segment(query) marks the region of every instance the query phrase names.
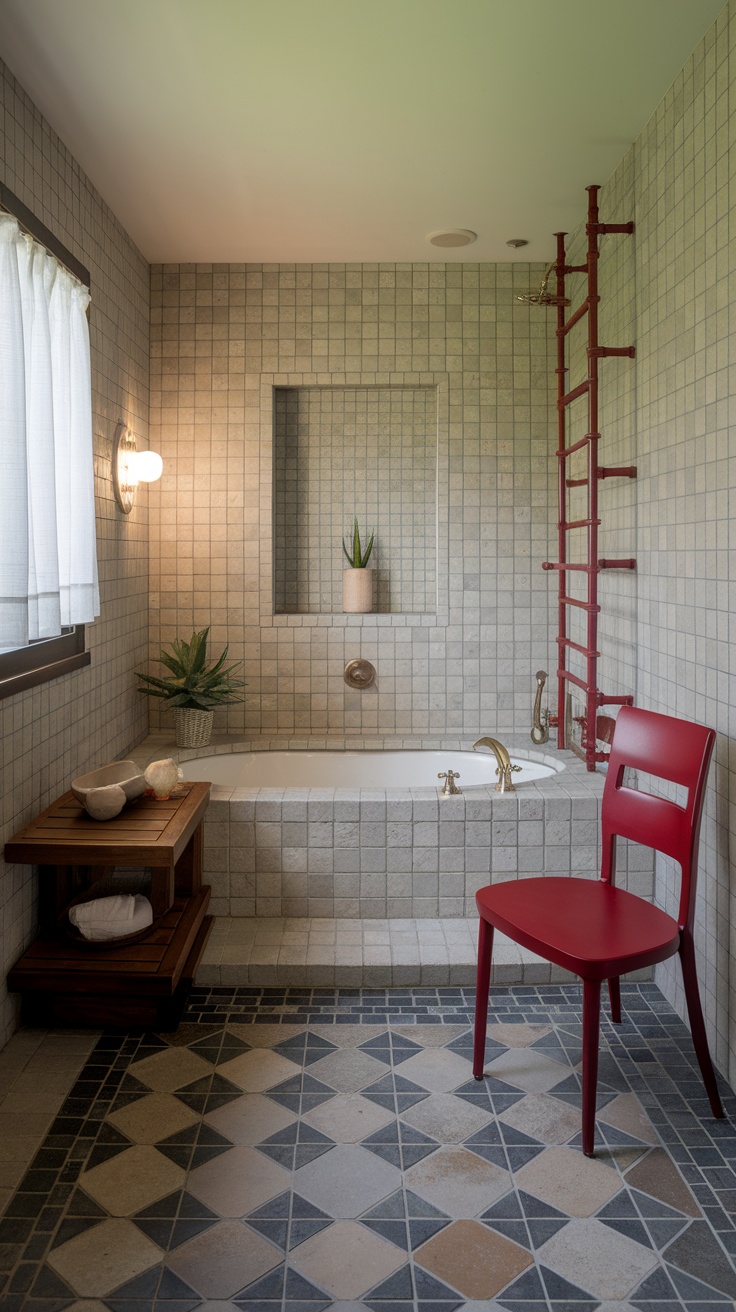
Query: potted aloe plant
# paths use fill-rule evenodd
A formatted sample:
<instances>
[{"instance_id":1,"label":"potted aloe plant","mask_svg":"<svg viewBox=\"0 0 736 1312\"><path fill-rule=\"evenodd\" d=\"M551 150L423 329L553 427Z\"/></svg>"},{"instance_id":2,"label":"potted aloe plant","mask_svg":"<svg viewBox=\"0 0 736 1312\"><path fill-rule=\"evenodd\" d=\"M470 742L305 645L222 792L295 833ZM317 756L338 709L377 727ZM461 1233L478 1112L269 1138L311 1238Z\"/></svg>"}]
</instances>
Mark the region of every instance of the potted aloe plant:
<instances>
[{"instance_id":1,"label":"potted aloe plant","mask_svg":"<svg viewBox=\"0 0 736 1312\"><path fill-rule=\"evenodd\" d=\"M217 706L239 702L245 699L239 690L245 686L243 681L232 676L243 662L225 667L228 646L214 663L207 661L207 641L209 628L194 633L188 642L178 639L172 642L170 652L164 649L158 659L171 673L163 677L137 673L147 686L139 687L139 691L149 696L160 698L175 711L176 744L179 748L205 746L210 740L214 710Z\"/></svg>"},{"instance_id":2,"label":"potted aloe plant","mask_svg":"<svg viewBox=\"0 0 736 1312\"><path fill-rule=\"evenodd\" d=\"M343 552L349 563L349 568L343 568L343 613L369 613L373 607L373 571L367 568L374 544L375 532L371 533L366 548L362 548L358 520L355 516L351 537L343 540Z\"/></svg>"}]
</instances>

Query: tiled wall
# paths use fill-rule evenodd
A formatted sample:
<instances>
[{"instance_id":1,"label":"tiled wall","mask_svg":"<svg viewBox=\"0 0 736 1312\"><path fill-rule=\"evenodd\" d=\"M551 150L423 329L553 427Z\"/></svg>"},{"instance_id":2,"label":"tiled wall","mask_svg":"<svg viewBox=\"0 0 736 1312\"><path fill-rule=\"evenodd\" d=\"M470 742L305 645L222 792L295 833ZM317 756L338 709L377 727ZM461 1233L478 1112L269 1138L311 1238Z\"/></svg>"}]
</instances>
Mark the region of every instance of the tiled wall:
<instances>
[{"instance_id":1,"label":"tiled wall","mask_svg":"<svg viewBox=\"0 0 736 1312\"><path fill-rule=\"evenodd\" d=\"M636 341L637 361L603 361L609 383L601 429L612 436L605 455L638 466L637 482L610 488L609 521L621 544L632 540L638 563L636 577L616 575L607 582L606 621L601 625L602 667L622 691L635 691L638 705L707 723L719 732L701 839L701 874L696 917L696 947L709 1035L720 1067L736 1081L736 888L733 877L736 772L732 744L736 726L734 539L736 475L734 341L734 290L736 283L732 215L736 201L736 120L728 108L736 90L736 4L732 1L697 48L601 195L601 215L607 221L635 220L633 238L606 238L602 262L602 327L611 346ZM667 861L657 863L658 900L672 914L675 909L675 872ZM657 969L658 981L682 1012L679 967L671 962Z\"/></svg>"},{"instance_id":2,"label":"tiled wall","mask_svg":"<svg viewBox=\"0 0 736 1312\"><path fill-rule=\"evenodd\" d=\"M383 733L505 732L530 725L535 670L550 663L549 581L539 566L548 555L551 499L550 460L551 319L514 298L539 283L543 269L528 265L165 265L152 270L152 443L164 454L165 474L151 501L152 657L162 643L209 623L215 644L230 643L230 655L245 659L246 703L218 716L215 727L232 732ZM330 386L436 388L438 411L438 613L346 617L338 613L274 617L272 563L272 388ZM378 683L366 693L348 689L341 678L346 661L361 655L376 664Z\"/></svg>"},{"instance_id":3,"label":"tiled wall","mask_svg":"<svg viewBox=\"0 0 736 1312\"><path fill-rule=\"evenodd\" d=\"M0 93L3 99L2 180L90 270L92 280L90 317L98 550L102 614L87 630L92 666L0 702L2 842L65 789L76 774L121 755L147 731L145 700L136 694L133 673L145 660L147 637L147 520L145 494L127 520L115 507L110 478L111 444L117 420L123 416L145 440L148 429L148 266L73 159L6 68L0 62ZM10 866L0 861L0 924L1 930L0 1047L10 1034L17 1020L17 998L5 991L4 976L34 934L37 879L31 866Z\"/></svg>"},{"instance_id":4,"label":"tiled wall","mask_svg":"<svg viewBox=\"0 0 736 1312\"><path fill-rule=\"evenodd\" d=\"M275 388L273 452L274 456L274 596L276 612L333 614L342 610L342 573L347 563L340 545L347 538L352 553L353 523L357 519L362 550L375 532L369 567L374 573L374 602L377 613L431 613L437 610L437 474L438 452L437 392L431 387L322 387Z\"/></svg>"}]
</instances>

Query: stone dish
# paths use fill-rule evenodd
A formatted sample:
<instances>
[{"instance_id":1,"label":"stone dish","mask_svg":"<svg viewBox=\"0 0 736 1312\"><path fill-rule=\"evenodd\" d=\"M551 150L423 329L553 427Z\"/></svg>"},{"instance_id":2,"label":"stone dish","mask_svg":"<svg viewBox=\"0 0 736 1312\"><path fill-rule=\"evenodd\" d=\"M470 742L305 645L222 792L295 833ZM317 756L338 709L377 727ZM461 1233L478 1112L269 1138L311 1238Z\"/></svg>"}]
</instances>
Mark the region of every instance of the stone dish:
<instances>
[{"instance_id":1,"label":"stone dish","mask_svg":"<svg viewBox=\"0 0 736 1312\"><path fill-rule=\"evenodd\" d=\"M93 819L104 820L113 818L120 812L127 801L134 800L145 792L147 785L144 775L135 763L128 760L101 767L73 780L70 786L74 795Z\"/></svg>"}]
</instances>

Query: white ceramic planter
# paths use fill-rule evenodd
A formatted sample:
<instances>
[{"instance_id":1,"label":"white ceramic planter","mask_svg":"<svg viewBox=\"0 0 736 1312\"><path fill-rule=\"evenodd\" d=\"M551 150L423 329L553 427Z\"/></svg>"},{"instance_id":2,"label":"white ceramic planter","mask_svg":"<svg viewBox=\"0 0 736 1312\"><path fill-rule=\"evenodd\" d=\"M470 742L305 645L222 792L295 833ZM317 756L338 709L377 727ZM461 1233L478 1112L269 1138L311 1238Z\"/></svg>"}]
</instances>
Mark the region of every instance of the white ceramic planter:
<instances>
[{"instance_id":1,"label":"white ceramic planter","mask_svg":"<svg viewBox=\"0 0 736 1312\"><path fill-rule=\"evenodd\" d=\"M373 585L374 571L368 568L345 568L343 572L343 613L370 613L373 609Z\"/></svg>"}]
</instances>

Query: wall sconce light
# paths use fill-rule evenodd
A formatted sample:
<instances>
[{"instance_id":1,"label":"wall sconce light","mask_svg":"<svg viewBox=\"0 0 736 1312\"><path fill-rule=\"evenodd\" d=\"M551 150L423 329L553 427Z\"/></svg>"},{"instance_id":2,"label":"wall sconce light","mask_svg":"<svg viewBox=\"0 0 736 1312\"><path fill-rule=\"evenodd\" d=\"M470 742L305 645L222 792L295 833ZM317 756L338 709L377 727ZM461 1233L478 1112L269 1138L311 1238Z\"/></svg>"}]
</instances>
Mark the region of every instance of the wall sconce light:
<instances>
[{"instance_id":1,"label":"wall sconce light","mask_svg":"<svg viewBox=\"0 0 736 1312\"><path fill-rule=\"evenodd\" d=\"M113 489L118 506L126 514L130 513L134 504L136 490L139 482L153 482L160 478L163 470L163 463L160 455L150 450L138 452L135 435L121 419L117 426L113 443L112 460L112 471Z\"/></svg>"}]
</instances>

